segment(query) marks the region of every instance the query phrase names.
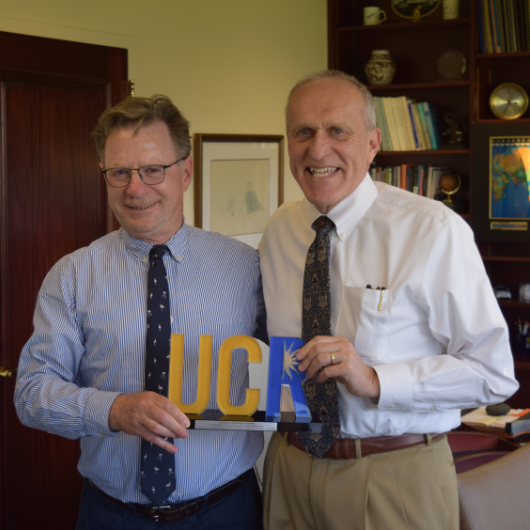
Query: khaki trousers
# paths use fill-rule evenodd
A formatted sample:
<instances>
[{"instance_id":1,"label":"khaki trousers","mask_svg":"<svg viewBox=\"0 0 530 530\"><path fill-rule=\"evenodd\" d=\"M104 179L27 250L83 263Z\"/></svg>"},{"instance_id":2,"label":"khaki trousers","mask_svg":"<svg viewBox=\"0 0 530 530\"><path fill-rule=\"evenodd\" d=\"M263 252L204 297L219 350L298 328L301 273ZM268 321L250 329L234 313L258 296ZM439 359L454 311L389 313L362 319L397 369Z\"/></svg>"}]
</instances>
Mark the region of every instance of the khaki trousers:
<instances>
[{"instance_id":1,"label":"khaki trousers","mask_svg":"<svg viewBox=\"0 0 530 530\"><path fill-rule=\"evenodd\" d=\"M421 445L392 452L371 455L357 459L339 460L313 458L287 443L282 435L275 433L271 439L264 465L264 526L268 530L459 530L458 495L455 470L452 456L446 437L426 445Z\"/></svg>"}]
</instances>

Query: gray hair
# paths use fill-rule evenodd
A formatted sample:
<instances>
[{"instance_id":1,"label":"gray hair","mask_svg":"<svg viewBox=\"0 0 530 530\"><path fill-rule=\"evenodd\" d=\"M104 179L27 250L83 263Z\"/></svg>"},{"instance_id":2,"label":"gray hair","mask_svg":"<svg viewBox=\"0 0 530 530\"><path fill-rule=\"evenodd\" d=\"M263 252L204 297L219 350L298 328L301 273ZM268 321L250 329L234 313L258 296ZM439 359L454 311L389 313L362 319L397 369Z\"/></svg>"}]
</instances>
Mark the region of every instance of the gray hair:
<instances>
[{"instance_id":1,"label":"gray hair","mask_svg":"<svg viewBox=\"0 0 530 530\"><path fill-rule=\"evenodd\" d=\"M323 70L318 72L309 74L303 77L292 89L289 94L285 111L286 113L286 120L291 99L293 95L301 86L323 79L336 79L348 82L357 88L361 93L365 101L365 122L368 131L371 131L376 125L375 105L371 94L365 85L360 82L356 78L341 71L335 70Z\"/></svg>"},{"instance_id":2,"label":"gray hair","mask_svg":"<svg viewBox=\"0 0 530 530\"><path fill-rule=\"evenodd\" d=\"M179 156L188 157L191 151L191 144L189 132L189 123L179 110L171 101L169 97L157 94L149 98L127 97L115 106L104 111L100 117L99 122L92 133L100 159L104 163L104 152L107 139L113 129L125 128L135 126L135 135L143 127L158 121L165 123L168 128L171 139Z\"/></svg>"}]
</instances>

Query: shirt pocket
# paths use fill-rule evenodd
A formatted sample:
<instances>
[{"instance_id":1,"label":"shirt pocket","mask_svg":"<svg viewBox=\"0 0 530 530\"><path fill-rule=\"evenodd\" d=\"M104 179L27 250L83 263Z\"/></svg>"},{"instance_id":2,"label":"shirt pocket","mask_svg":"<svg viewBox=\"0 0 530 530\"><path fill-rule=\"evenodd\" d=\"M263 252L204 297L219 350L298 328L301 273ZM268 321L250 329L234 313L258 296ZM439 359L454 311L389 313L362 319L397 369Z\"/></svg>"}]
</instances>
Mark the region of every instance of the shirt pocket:
<instances>
[{"instance_id":1,"label":"shirt pocket","mask_svg":"<svg viewBox=\"0 0 530 530\"><path fill-rule=\"evenodd\" d=\"M352 342L360 357L368 360L373 359L383 359L387 354L388 350L389 316L392 299L392 293L391 289L380 290L357 287L345 286L343 288L337 324L337 335L343 336Z\"/></svg>"}]
</instances>

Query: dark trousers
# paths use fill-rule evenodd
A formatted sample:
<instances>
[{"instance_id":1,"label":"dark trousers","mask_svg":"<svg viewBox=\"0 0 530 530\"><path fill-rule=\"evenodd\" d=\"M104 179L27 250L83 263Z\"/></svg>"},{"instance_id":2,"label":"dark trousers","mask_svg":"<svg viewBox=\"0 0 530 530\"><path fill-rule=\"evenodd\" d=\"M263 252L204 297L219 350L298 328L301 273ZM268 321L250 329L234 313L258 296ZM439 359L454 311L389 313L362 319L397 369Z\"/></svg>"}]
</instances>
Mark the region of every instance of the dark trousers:
<instances>
[{"instance_id":1,"label":"dark trousers","mask_svg":"<svg viewBox=\"0 0 530 530\"><path fill-rule=\"evenodd\" d=\"M93 488L87 479L84 480L82 496L80 503L79 517L76 530L226 530L263 530L263 513L261 493L254 473L248 473L240 487L233 493L210 506L204 508L197 514L177 523L165 524L151 521L131 507L125 504L121 506L104 497Z\"/></svg>"}]
</instances>

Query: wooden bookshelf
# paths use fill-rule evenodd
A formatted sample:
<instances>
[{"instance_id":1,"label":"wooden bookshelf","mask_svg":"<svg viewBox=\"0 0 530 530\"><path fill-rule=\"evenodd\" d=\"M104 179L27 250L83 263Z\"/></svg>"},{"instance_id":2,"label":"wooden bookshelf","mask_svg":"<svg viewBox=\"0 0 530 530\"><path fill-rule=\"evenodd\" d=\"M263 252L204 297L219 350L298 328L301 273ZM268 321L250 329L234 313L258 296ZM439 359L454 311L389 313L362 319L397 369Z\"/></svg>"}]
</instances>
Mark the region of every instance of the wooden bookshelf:
<instances>
[{"instance_id":1,"label":"wooden bookshelf","mask_svg":"<svg viewBox=\"0 0 530 530\"><path fill-rule=\"evenodd\" d=\"M460 0L460 18L453 20L443 20L441 7L428 17L416 22L401 18L392 11L390 0L380 0L374 4L373 0L328 0L328 67L347 72L367 84L364 68L374 49L387 49L396 67L396 74L391 84L383 86L367 86L375 96L405 96L420 101L432 102L437 108L440 117L449 112L455 113L464 130L465 144L463 149L445 149L426 151L403 151L379 152L376 158L376 165L387 166L404 164L442 165L453 168L462 178L462 188L455 197L465 205L463 216L473 227L473 132L476 128L494 123L527 123L530 135L530 108L521 119L512 122L496 119L489 108L489 97L494 88L505 81L520 84L530 95L530 52L491 54L479 54L478 0ZM518 352L514 322L519 318L530 321L530 305L517 300L519 283L530 282L530 243L487 242L477 241L492 285L504 285L511 289L513 300L500 300L499 304L509 326L516 365L516 374L522 387L510 402L512 406L525 407L530 406L530 354ZM466 59L466 70L461 79L456 81L441 80L437 70L437 59L449 49L461 52ZM363 26L363 7L378 4L387 13L387 20L380 25Z\"/></svg>"}]
</instances>

